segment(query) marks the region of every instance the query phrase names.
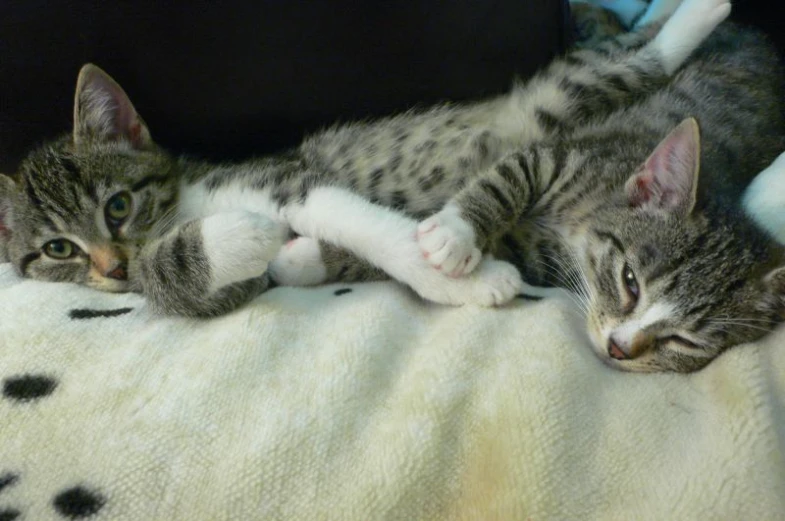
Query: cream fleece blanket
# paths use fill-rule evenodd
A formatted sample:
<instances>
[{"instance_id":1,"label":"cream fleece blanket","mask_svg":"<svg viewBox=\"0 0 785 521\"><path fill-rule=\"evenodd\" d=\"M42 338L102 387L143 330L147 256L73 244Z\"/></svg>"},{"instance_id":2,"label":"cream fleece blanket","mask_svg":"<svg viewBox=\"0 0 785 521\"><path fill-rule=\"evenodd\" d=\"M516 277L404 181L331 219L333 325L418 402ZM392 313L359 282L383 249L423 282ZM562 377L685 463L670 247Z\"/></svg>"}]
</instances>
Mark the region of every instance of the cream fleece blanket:
<instances>
[{"instance_id":1,"label":"cream fleece blanket","mask_svg":"<svg viewBox=\"0 0 785 521\"><path fill-rule=\"evenodd\" d=\"M310 289L275 289L230 316L204 322L152 316L139 296L103 294L81 287L18 280L6 263L0 272L0 519L34 521L89 518L93 520L538 520L559 519L584 520L772 520L785 518L785 329L758 345L738 347L696 375L630 375L607 369L591 353L570 302L563 295L536 302L520 300L505 309L449 308L426 304L395 283L339 285Z\"/></svg>"}]
</instances>

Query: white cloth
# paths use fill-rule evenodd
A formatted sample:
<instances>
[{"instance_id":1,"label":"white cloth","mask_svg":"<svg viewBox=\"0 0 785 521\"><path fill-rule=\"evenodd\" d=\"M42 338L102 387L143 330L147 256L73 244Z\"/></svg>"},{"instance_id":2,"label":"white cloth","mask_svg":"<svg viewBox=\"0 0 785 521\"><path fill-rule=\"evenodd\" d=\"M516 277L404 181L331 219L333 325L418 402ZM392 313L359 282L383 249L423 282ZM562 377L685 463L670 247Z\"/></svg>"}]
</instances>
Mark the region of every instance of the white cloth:
<instances>
[{"instance_id":1,"label":"white cloth","mask_svg":"<svg viewBox=\"0 0 785 521\"><path fill-rule=\"evenodd\" d=\"M442 520L652 520L783 519L785 509L785 330L756 345L738 347L695 375L633 375L610 370L593 356L571 303L561 296L537 302L519 301L503 309L449 308L424 303L396 283L334 285L312 289L276 288L229 316L207 321L151 316L141 296L107 294L71 285L21 281L7 264L0 266L0 454L0 511L14 509L26 520L60 520L63 508L98 510L90 520ZM71 318L72 310L114 310L133 308L113 317ZM74 489L88 493L90 501L63 502ZM50 383L19 389L24 380Z\"/></svg>"}]
</instances>

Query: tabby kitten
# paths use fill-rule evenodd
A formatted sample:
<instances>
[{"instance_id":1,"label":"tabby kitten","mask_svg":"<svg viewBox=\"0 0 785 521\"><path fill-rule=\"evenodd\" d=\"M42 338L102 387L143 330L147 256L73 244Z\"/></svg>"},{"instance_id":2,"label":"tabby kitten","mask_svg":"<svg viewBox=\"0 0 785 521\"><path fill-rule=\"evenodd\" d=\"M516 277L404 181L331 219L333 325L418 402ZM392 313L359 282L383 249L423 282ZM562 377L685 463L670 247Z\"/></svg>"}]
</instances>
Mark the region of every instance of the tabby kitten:
<instances>
[{"instance_id":1,"label":"tabby kitten","mask_svg":"<svg viewBox=\"0 0 785 521\"><path fill-rule=\"evenodd\" d=\"M755 339L780 319L785 291L782 250L735 211L735 200L717 205L704 196L749 180L775 153L773 142L756 136L782 136L779 77L770 73L777 61L757 35L723 27L683 70L679 68L730 11L727 0L686 0L661 29L651 24L599 47L571 54L507 96L478 104L441 107L366 124L354 124L322 132L287 154L234 165L213 165L172 157L159 149L122 89L95 65L84 66L77 83L73 134L33 151L22 165L18 184L5 178L0 185L0 198L11 260L22 275L44 280L80 282L105 291L142 291L158 312L208 317L230 311L267 288L270 274L278 283L307 285L336 280L370 280L389 275L409 285L421 296L439 303L497 305L507 302L522 290L521 272L529 282L569 285L585 298L592 341L601 359L622 370L697 370L730 345ZM703 155L696 121L704 125ZM699 163L707 181L697 186ZM280 247L291 231L300 236Z\"/></svg>"}]
</instances>

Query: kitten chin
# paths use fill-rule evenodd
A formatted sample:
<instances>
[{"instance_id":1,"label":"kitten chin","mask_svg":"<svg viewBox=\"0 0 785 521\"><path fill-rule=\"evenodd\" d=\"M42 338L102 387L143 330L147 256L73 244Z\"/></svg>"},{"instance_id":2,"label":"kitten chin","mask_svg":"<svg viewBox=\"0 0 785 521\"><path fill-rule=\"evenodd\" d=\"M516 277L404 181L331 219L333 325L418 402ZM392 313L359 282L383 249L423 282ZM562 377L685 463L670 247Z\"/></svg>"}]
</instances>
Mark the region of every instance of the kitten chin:
<instances>
[{"instance_id":1,"label":"kitten chin","mask_svg":"<svg viewBox=\"0 0 785 521\"><path fill-rule=\"evenodd\" d=\"M132 285L128 280L118 280L101 276L96 274L90 273L86 281L87 286L101 291L115 293L123 293L131 291Z\"/></svg>"}]
</instances>

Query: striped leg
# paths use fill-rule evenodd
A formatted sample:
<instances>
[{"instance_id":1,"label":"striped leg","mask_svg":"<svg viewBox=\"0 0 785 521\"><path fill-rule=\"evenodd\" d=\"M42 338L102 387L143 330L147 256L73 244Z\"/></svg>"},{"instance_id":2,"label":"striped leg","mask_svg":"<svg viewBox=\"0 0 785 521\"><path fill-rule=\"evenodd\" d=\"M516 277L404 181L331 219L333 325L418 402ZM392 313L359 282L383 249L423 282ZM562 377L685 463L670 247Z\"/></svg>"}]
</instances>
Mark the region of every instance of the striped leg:
<instances>
[{"instance_id":1,"label":"striped leg","mask_svg":"<svg viewBox=\"0 0 785 521\"><path fill-rule=\"evenodd\" d=\"M531 143L556 135L562 134L596 119L601 118L661 88L684 63L692 53L730 13L729 0L685 0L664 24L649 24L636 31L605 41L593 49L580 49L555 62L527 83L515 89L510 98L510 105L503 108L499 123L502 133L507 129L522 142ZM528 122L522 128L521 121Z\"/></svg>"},{"instance_id":2,"label":"striped leg","mask_svg":"<svg viewBox=\"0 0 785 521\"><path fill-rule=\"evenodd\" d=\"M424 257L435 268L453 277L463 276L471 272L480 260L482 251L488 243L503 235L528 211L533 207L556 174L564 168L568 157L555 155L552 149L532 149L506 157L465 187L445 205L441 211L420 223L418 227L417 239Z\"/></svg>"},{"instance_id":3,"label":"striped leg","mask_svg":"<svg viewBox=\"0 0 785 521\"><path fill-rule=\"evenodd\" d=\"M160 314L207 317L224 314L240 306L266 289L269 283L267 265L281 247L283 231L279 225L261 215L248 212L218 213L205 219L189 221L175 228L161 238L145 246L140 255L129 263L130 279L145 296L153 309Z\"/></svg>"}]
</instances>

